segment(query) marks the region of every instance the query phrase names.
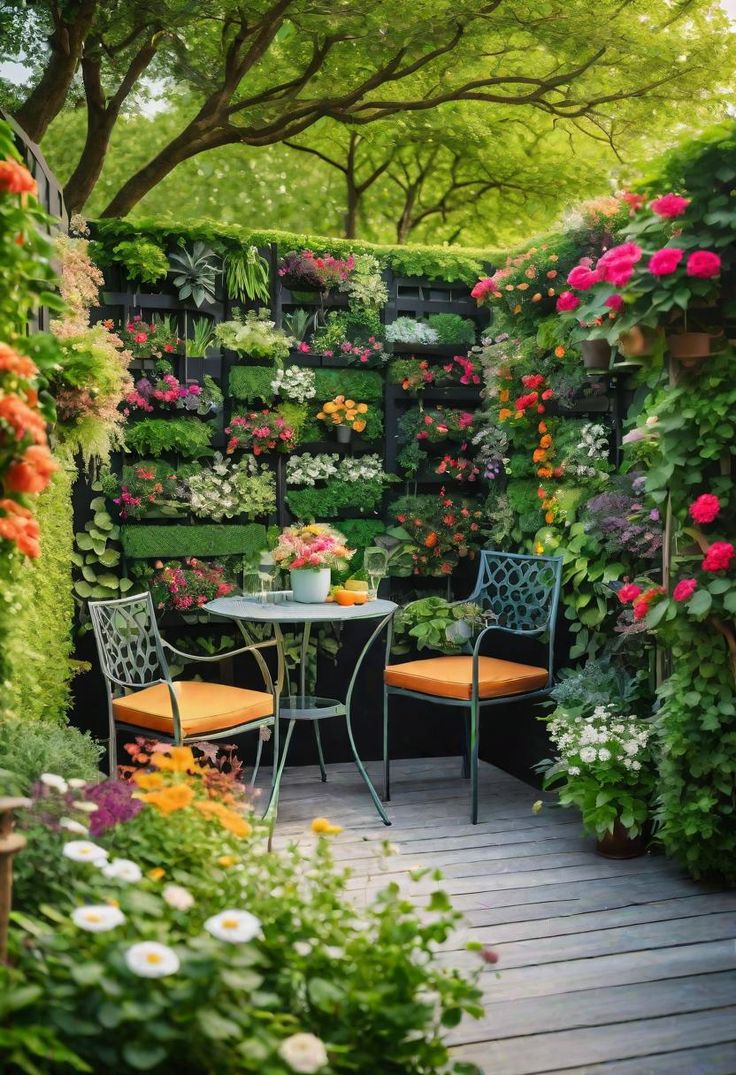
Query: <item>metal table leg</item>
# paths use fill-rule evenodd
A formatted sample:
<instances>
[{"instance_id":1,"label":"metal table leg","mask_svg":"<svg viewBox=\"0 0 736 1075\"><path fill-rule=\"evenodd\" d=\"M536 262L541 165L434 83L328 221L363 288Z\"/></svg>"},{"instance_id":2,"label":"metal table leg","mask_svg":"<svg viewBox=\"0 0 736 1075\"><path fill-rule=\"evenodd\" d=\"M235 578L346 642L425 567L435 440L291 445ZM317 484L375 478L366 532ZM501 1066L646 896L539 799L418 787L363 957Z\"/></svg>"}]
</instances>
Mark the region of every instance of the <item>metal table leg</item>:
<instances>
[{"instance_id":1,"label":"metal table leg","mask_svg":"<svg viewBox=\"0 0 736 1075\"><path fill-rule=\"evenodd\" d=\"M391 822L386 814L380 799L374 787L358 753L353 734L351 720L351 706L353 692L359 671L366 656L372 645L393 617L393 611L381 621L369 638L362 650L357 661L351 677L346 696L346 723L350 745L356 765L367 787L379 815L386 826L390 826Z\"/></svg>"}]
</instances>

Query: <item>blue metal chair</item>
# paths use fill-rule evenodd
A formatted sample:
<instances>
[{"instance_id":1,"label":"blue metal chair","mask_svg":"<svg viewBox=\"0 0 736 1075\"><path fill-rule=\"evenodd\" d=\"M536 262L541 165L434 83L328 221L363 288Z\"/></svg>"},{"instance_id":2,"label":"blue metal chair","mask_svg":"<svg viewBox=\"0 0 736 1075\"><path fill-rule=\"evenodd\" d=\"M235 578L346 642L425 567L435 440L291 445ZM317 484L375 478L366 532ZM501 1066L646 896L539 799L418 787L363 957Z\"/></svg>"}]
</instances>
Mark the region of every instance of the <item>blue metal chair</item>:
<instances>
[{"instance_id":1,"label":"blue metal chair","mask_svg":"<svg viewBox=\"0 0 736 1075\"><path fill-rule=\"evenodd\" d=\"M389 696L399 695L466 709L466 729L469 722L469 764L471 783L471 820L474 825L478 819L478 763L480 711L485 707L512 701L535 699L546 695L553 685L555 628L561 584L562 558L533 556L484 550L480 555L480 564L475 589L467 600L481 604L489 624L481 630L472 646L468 642L461 655L436 657L387 666L384 673L384 800L390 800L390 780L388 744ZM547 666L524 664L481 655L481 646L495 631L525 639L547 639ZM463 772L467 777L467 760Z\"/></svg>"},{"instance_id":2,"label":"blue metal chair","mask_svg":"<svg viewBox=\"0 0 736 1075\"><path fill-rule=\"evenodd\" d=\"M142 734L181 745L229 737L247 731L259 729L258 746L252 781L256 779L263 743L260 728L272 727L274 736L274 775L278 768L279 744L278 714L280 687L283 677L280 654L277 682L273 680L261 651L276 646L275 639L253 644L213 656L197 656L181 652L160 637L151 594L147 592L113 601L92 601L88 603L108 699L110 775L115 775L117 761L116 734L119 727L132 734ZM251 690L222 684L172 679L164 651L186 659L209 662L244 653L253 654L263 679L266 690Z\"/></svg>"}]
</instances>

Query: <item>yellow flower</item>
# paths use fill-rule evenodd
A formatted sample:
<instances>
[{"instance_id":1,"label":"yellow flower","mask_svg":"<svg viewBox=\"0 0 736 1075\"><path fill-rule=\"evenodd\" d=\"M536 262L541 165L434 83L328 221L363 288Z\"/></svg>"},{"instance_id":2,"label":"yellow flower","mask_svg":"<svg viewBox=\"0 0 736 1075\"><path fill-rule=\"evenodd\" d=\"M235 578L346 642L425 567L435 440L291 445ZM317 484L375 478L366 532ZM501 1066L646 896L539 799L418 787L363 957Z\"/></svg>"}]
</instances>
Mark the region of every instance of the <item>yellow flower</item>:
<instances>
[{"instance_id":1,"label":"yellow flower","mask_svg":"<svg viewBox=\"0 0 736 1075\"><path fill-rule=\"evenodd\" d=\"M311 824L311 828L314 833L322 835L334 835L343 831L342 827L331 824L327 818L323 817L316 817Z\"/></svg>"},{"instance_id":2,"label":"yellow flower","mask_svg":"<svg viewBox=\"0 0 736 1075\"><path fill-rule=\"evenodd\" d=\"M157 881L162 879L165 875L165 870L161 867L157 867L150 869L147 873L148 878L153 881Z\"/></svg>"},{"instance_id":3,"label":"yellow flower","mask_svg":"<svg viewBox=\"0 0 736 1075\"><path fill-rule=\"evenodd\" d=\"M353 429L357 432L362 432L366 427L366 422L363 420L355 420L353 423Z\"/></svg>"},{"instance_id":4,"label":"yellow flower","mask_svg":"<svg viewBox=\"0 0 736 1075\"><path fill-rule=\"evenodd\" d=\"M345 407L347 410L351 410L355 408L356 404L353 400L345 400Z\"/></svg>"},{"instance_id":5,"label":"yellow flower","mask_svg":"<svg viewBox=\"0 0 736 1075\"><path fill-rule=\"evenodd\" d=\"M168 754L157 753L152 756L151 762L155 767L173 772L186 772L196 767L196 764L193 753L190 747L178 746L170 747Z\"/></svg>"},{"instance_id":6,"label":"yellow flower","mask_svg":"<svg viewBox=\"0 0 736 1075\"><path fill-rule=\"evenodd\" d=\"M539 542L535 544L534 550L536 555L542 555L544 552L544 548L543 543Z\"/></svg>"},{"instance_id":7,"label":"yellow flower","mask_svg":"<svg viewBox=\"0 0 736 1075\"><path fill-rule=\"evenodd\" d=\"M521 305L517 304L513 309L513 314L518 315L516 314L520 313L522 308Z\"/></svg>"},{"instance_id":8,"label":"yellow flower","mask_svg":"<svg viewBox=\"0 0 736 1075\"><path fill-rule=\"evenodd\" d=\"M323 404L322 411L327 414L332 414L337 409L334 402L328 402Z\"/></svg>"},{"instance_id":9,"label":"yellow flower","mask_svg":"<svg viewBox=\"0 0 736 1075\"><path fill-rule=\"evenodd\" d=\"M363 414L367 413L368 409L368 405L365 403L359 403L356 408L359 413Z\"/></svg>"},{"instance_id":10,"label":"yellow flower","mask_svg":"<svg viewBox=\"0 0 736 1075\"><path fill-rule=\"evenodd\" d=\"M150 773L141 771L133 774L132 779L138 787L144 790L152 790L160 788L164 785L164 780L163 776L160 772L154 773Z\"/></svg>"},{"instance_id":11,"label":"yellow flower","mask_svg":"<svg viewBox=\"0 0 736 1075\"><path fill-rule=\"evenodd\" d=\"M325 420L326 416L325 409L321 410L317 413L316 417L321 420Z\"/></svg>"},{"instance_id":12,"label":"yellow flower","mask_svg":"<svg viewBox=\"0 0 736 1075\"><path fill-rule=\"evenodd\" d=\"M232 811L226 810L219 816L219 820L222 827L236 836L243 838L252 835L252 826L240 815Z\"/></svg>"},{"instance_id":13,"label":"yellow flower","mask_svg":"<svg viewBox=\"0 0 736 1075\"><path fill-rule=\"evenodd\" d=\"M233 855L222 855L216 860L218 864L223 867L231 867L237 864L238 860L237 856Z\"/></svg>"},{"instance_id":14,"label":"yellow flower","mask_svg":"<svg viewBox=\"0 0 736 1075\"><path fill-rule=\"evenodd\" d=\"M153 806L163 813L168 814L185 808L191 804L194 797L192 789L188 785L180 784L160 790L138 795L141 800Z\"/></svg>"}]
</instances>

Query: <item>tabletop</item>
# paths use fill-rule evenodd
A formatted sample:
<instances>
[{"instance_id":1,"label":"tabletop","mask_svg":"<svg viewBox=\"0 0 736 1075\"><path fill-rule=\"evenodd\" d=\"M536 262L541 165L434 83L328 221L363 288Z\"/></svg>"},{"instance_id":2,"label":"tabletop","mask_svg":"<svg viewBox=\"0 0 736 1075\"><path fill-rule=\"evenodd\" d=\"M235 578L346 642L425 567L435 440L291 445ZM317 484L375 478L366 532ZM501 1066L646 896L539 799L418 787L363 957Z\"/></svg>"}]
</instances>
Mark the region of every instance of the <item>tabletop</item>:
<instances>
[{"instance_id":1,"label":"tabletop","mask_svg":"<svg viewBox=\"0 0 736 1075\"><path fill-rule=\"evenodd\" d=\"M263 603L243 597L234 596L217 598L202 607L210 613L228 618L248 620L257 622L294 623L341 622L381 618L391 615L399 606L391 601L376 599L361 605L342 606L334 602L304 603L287 600L277 603Z\"/></svg>"}]
</instances>

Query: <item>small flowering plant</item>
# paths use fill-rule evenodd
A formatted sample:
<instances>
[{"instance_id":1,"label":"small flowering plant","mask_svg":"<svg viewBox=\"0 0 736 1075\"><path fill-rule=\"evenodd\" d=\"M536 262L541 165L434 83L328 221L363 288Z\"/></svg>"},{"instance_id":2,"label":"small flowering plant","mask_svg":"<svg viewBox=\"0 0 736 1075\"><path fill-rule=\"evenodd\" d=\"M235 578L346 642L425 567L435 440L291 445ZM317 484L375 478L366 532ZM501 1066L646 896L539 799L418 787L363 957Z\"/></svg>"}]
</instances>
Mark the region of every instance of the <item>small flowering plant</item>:
<instances>
[{"instance_id":1,"label":"small flowering plant","mask_svg":"<svg viewBox=\"0 0 736 1075\"><path fill-rule=\"evenodd\" d=\"M297 446L296 432L279 412L264 408L263 410L233 417L225 432L228 439L226 448L227 454L231 454L237 449L249 450L256 456L270 452L290 452Z\"/></svg>"},{"instance_id":2,"label":"small flowering plant","mask_svg":"<svg viewBox=\"0 0 736 1075\"><path fill-rule=\"evenodd\" d=\"M653 729L650 723L629 714L622 713L615 703L591 705L579 704L557 705L547 719L548 732L557 752L555 760L545 762L539 767L545 772L544 787L558 789L560 806L575 806L580 810L584 827L599 838L612 831L618 821L632 837L640 834L650 816L652 800L656 791L656 769L653 753Z\"/></svg>"},{"instance_id":3,"label":"small flowering plant","mask_svg":"<svg viewBox=\"0 0 736 1075\"><path fill-rule=\"evenodd\" d=\"M446 440L467 440L473 433L474 416L471 412L450 408L446 409L438 408L425 410L422 416L416 438L419 442L434 443L440 443Z\"/></svg>"},{"instance_id":4,"label":"small flowering plant","mask_svg":"<svg viewBox=\"0 0 736 1075\"><path fill-rule=\"evenodd\" d=\"M355 268L355 258L351 255L343 259L327 254L320 257L307 249L300 251L290 251L284 257L277 272L286 285L291 287L327 291L338 289L348 281Z\"/></svg>"},{"instance_id":5,"label":"small flowering plant","mask_svg":"<svg viewBox=\"0 0 736 1075\"><path fill-rule=\"evenodd\" d=\"M404 497L394 502L390 510L399 526L389 533L408 542L407 555L411 562L411 573L415 575L445 576L450 574L460 558L473 557L482 540L483 513L476 502L448 492L443 485L438 494Z\"/></svg>"},{"instance_id":6,"label":"small flowering plant","mask_svg":"<svg viewBox=\"0 0 736 1075\"><path fill-rule=\"evenodd\" d=\"M229 595L235 589L234 584L227 580L225 566L216 562L204 562L191 556L182 562L159 563L157 572L151 580L150 587L155 607L163 611L188 612L199 608L211 600Z\"/></svg>"},{"instance_id":7,"label":"small flowering plant","mask_svg":"<svg viewBox=\"0 0 736 1075\"><path fill-rule=\"evenodd\" d=\"M314 371L310 368L293 365L284 369L278 368L270 385L274 394L279 395L284 399L298 403L303 403L313 398L316 394L315 376Z\"/></svg>"},{"instance_id":8,"label":"small flowering plant","mask_svg":"<svg viewBox=\"0 0 736 1075\"><path fill-rule=\"evenodd\" d=\"M455 456L448 453L444 455L435 468L435 473L449 479L463 483L475 482L481 474L481 470L474 460L462 455Z\"/></svg>"},{"instance_id":9,"label":"small flowering plant","mask_svg":"<svg viewBox=\"0 0 736 1075\"><path fill-rule=\"evenodd\" d=\"M124 479L119 485L111 474L103 479L103 486L109 493L116 492L112 499L117 508L121 520L132 519L139 520L154 512L167 515L179 515L187 510L189 495L186 482L175 473L157 463L144 463L132 468L125 468Z\"/></svg>"},{"instance_id":10,"label":"small flowering plant","mask_svg":"<svg viewBox=\"0 0 736 1075\"><path fill-rule=\"evenodd\" d=\"M144 320L142 315L134 315L122 328L119 333L126 349L130 351L134 359L149 358L161 358L165 355L175 353L183 341L178 337L172 318L154 318L149 322ZM102 324L110 330L114 329L114 321L108 320Z\"/></svg>"},{"instance_id":11,"label":"small flowering plant","mask_svg":"<svg viewBox=\"0 0 736 1075\"><path fill-rule=\"evenodd\" d=\"M340 462L339 455L332 453L320 453L315 455L305 454L290 457L286 466L286 485L314 487L317 482L325 481L337 475Z\"/></svg>"},{"instance_id":12,"label":"small flowering plant","mask_svg":"<svg viewBox=\"0 0 736 1075\"><path fill-rule=\"evenodd\" d=\"M350 399L346 399L344 395L337 395L334 399L323 404L316 417L327 424L335 426L346 425L356 432L362 432L366 427L366 420L365 416L368 412L368 405L364 402L356 402Z\"/></svg>"},{"instance_id":13,"label":"small flowering plant","mask_svg":"<svg viewBox=\"0 0 736 1075\"><path fill-rule=\"evenodd\" d=\"M203 385L196 382L182 382L174 376L169 363L162 362L157 365L157 372L152 378L144 377L137 380L132 389L125 397L123 404L123 412L125 416L180 410L191 412L204 416L216 412L222 404L222 393L212 378L206 375Z\"/></svg>"},{"instance_id":14,"label":"small flowering plant","mask_svg":"<svg viewBox=\"0 0 736 1075\"><path fill-rule=\"evenodd\" d=\"M687 211L691 201L674 193L653 200L648 207L638 206L626 231L626 241L608 249L596 260L584 257L567 275L568 288L560 293L556 305L557 312L566 320L578 323L572 337L579 339L602 337L613 343L625 332L639 325L655 327L667 318L671 320L684 319L694 298L706 302L717 294L721 269L721 256L714 251L700 248L697 229L688 230Z\"/></svg>"},{"instance_id":15,"label":"small flowering plant","mask_svg":"<svg viewBox=\"0 0 736 1075\"><path fill-rule=\"evenodd\" d=\"M273 551L273 561L285 570L297 570L301 569L316 570L326 568L345 570L355 551L348 548L346 539L339 531L327 524L321 523L313 523L305 526L291 526L284 529L280 535L276 547Z\"/></svg>"}]
</instances>

